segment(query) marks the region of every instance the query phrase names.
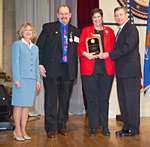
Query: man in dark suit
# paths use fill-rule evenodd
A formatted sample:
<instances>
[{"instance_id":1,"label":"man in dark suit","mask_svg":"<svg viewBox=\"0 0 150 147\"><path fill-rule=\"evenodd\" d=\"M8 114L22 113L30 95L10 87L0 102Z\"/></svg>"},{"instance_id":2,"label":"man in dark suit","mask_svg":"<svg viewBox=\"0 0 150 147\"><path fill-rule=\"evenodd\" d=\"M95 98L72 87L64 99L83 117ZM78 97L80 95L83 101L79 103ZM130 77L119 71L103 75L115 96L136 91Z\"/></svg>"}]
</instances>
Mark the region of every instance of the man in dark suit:
<instances>
[{"instance_id":1,"label":"man in dark suit","mask_svg":"<svg viewBox=\"0 0 150 147\"><path fill-rule=\"evenodd\" d=\"M101 58L106 58L110 57L112 59L116 61L116 68L117 88L118 96L120 109L124 124L122 130L116 132L117 137L118 136L131 136L135 135L139 133L140 115L140 86L141 68L140 64L139 43L139 36L137 28L128 20L128 16L127 9L123 7L117 7L114 11L115 19L118 24L120 28L116 36L115 50L109 53L105 53L101 54Z\"/></svg>"},{"instance_id":2,"label":"man in dark suit","mask_svg":"<svg viewBox=\"0 0 150 147\"><path fill-rule=\"evenodd\" d=\"M79 30L74 26L70 24L71 14L70 8L66 5L61 5L58 9L57 16L59 21L48 23L43 25L43 29L38 39L37 44L39 48L40 64L40 72L43 77L45 92L45 101L44 105L45 111L45 129L49 138L54 138L57 132L63 135L66 135L66 124L68 117L68 113L70 97L71 95L74 82L77 76L78 62L77 51L77 47L79 39Z\"/></svg>"}]
</instances>

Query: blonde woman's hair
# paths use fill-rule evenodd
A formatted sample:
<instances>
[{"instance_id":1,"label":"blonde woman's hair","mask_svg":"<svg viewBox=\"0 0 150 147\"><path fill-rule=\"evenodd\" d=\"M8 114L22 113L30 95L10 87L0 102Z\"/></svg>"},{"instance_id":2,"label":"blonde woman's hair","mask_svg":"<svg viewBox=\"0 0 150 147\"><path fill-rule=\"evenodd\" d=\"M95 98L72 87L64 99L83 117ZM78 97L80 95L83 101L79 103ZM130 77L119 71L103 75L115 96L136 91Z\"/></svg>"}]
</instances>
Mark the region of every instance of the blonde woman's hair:
<instances>
[{"instance_id":1,"label":"blonde woman's hair","mask_svg":"<svg viewBox=\"0 0 150 147\"><path fill-rule=\"evenodd\" d=\"M37 34L35 29L31 23L29 22L27 22L23 24L18 28L17 33L17 39L21 40L19 39L23 38L23 33L28 25L29 26L32 28L32 36L31 40L34 44L36 42L37 38Z\"/></svg>"}]
</instances>

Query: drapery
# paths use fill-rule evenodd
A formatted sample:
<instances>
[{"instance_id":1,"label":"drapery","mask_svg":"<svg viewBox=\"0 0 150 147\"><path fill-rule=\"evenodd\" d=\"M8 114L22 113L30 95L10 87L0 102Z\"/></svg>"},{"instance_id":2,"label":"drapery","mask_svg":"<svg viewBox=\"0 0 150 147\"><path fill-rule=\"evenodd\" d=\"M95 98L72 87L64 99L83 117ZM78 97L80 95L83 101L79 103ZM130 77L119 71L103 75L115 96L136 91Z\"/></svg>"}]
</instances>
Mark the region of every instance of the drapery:
<instances>
[{"instance_id":1,"label":"drapery","mask_svg":"<svg viewBox=\"0 0 150 147\"><path fill-rule=\"evenodd\" d=\"M78 23L78 27L81 28L90 24L91 24L91 22L90 11L94 8L99 8L99 0L77 0L77 13Z\"/></svg>"},{"instance_id":2,"label":"drapery","mask_svg":"<svg viewBox=\"0 0 150 147\"><path fill-rule=\"evenodd\" d=\"M70 6L71 7L72 15L71 23L76 26L77 24L77 0L25 0L21 1L19 0L15 0L15 10L16 10L15 14L16 18L16 28L21 24L28 21L32 23L35 27L39 35L40 31L41 33L42 26L44 23L49 22L56 21L57 19L57 10L58 6L62 4L66 4ZM80 76L80 72L78 72L78 77L75 85L74 86L71 98L70 107L70 112L74 114L79 114L83 113L84 109L82 97L82 89ZM44 99L44 88L41 93L37 96L35 103L35 108L39 113L43 113L44 111L43 107Z\"/></svg>"}]
</instances>

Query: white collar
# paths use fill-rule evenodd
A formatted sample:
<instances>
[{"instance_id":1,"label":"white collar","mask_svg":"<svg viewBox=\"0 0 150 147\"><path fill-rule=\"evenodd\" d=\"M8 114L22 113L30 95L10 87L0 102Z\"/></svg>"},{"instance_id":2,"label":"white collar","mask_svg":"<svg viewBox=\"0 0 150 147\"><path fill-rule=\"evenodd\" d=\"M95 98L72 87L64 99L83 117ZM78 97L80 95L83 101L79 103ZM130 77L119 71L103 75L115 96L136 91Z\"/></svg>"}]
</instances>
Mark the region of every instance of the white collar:
<instances>
[{"instance_id":1,"label":"white collar","mask_svg":"<svg viewBox=\"0 0 150 147\"><path fill-rule=\"evenodd\" d=\"M23 38L20 40L24 43L31 49L33 45L33 44L30 40L30 44L28 44L26 40Z\"/></svg>"},{"instance_id":2,"label":"white collar","mask_svg":"<svg viewBox=\"0 0 150 147\"><path fill-rule=\"evenodd\" d=\"M118 27L122 30L122 29L128 21L128 20L123 24Z\"/></svg>"}]
</instances>

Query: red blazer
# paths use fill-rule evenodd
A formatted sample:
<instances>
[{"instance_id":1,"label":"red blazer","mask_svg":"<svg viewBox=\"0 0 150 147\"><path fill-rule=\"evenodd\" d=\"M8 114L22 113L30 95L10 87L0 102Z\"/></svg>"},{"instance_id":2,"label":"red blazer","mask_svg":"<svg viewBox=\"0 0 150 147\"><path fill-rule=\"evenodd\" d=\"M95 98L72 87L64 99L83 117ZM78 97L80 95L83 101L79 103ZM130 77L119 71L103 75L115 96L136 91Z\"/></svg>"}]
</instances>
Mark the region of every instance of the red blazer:
<instances>
[{"instance_id":1,"label":"red blazer","mask_svg":"<svg viewBox=\"0 0 150 147\"><path fill-rule=\"evenodd\" d=\"M80 69L81 75L90 75L92 74L94 70L95 60L90 60L82 55L85 50L86 52L86 38L92 36L93 33L94 35L94 26L90 26L83 28L80 38L80 41L78 45L78 51L80 62ZM104 50L105 52L109 52L113 50L114 48L115 37L114 32L110 27L103 26L104 32ZM105 67L107 75L114 75L115 71L115 64L113 60L109 58L108 58L106 59L105 60Z\"/></svg>"}]
</instances>

